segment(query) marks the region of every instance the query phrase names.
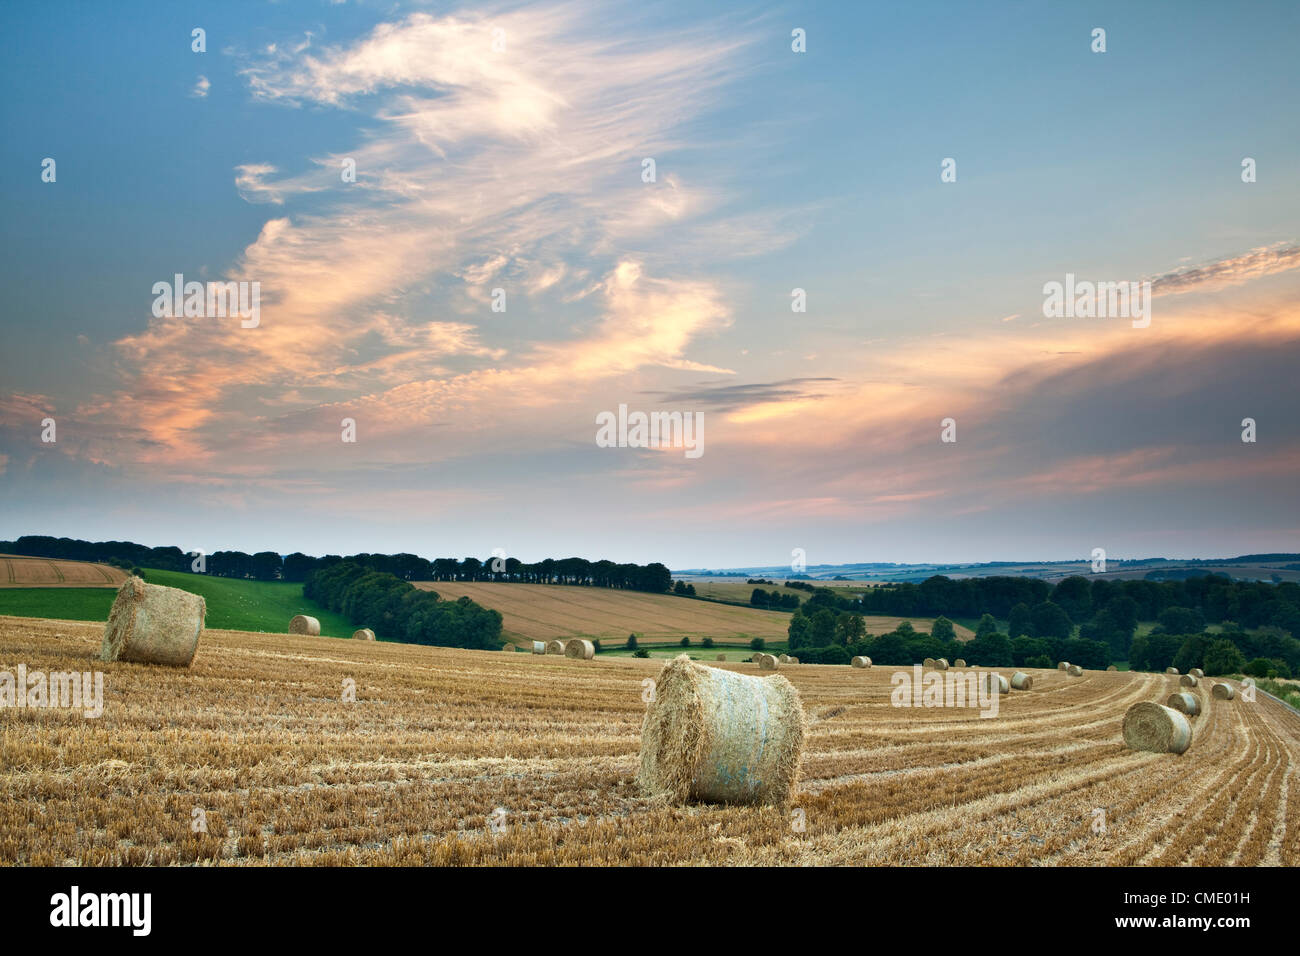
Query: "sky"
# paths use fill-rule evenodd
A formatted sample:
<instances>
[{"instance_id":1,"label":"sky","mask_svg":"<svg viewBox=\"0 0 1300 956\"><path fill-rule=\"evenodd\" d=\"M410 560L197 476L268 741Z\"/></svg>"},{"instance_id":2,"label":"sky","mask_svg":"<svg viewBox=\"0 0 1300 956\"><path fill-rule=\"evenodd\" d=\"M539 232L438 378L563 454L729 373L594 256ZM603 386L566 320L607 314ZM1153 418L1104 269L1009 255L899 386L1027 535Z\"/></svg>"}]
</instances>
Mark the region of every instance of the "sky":
<instances>
[{"instance_id":1,"label":"sky","mask_svg":"<svg viewBox=\"0 0 1300 956\"><path fill-rule=\"evenodd\" d=\"M1300 429L1295 375L1300 351L1300 7L1290 3L710 4L636 1L497 4L327 2L7 5L0 12L0 244L0 539L35 533L212 550L541 557L579 556L695 568L783 564L799 548L809 564L1079 559L1102 547L1110 557L1205 557L1300 549ZM1044 285L1077 280L1151 283L1150 319L1046 316ZM603 447L596 421L621 407L703 420L698 457L679 447ZM259 316L157 315L155 285L183 280L258 283Z\"/></svg>"}]
</instances>

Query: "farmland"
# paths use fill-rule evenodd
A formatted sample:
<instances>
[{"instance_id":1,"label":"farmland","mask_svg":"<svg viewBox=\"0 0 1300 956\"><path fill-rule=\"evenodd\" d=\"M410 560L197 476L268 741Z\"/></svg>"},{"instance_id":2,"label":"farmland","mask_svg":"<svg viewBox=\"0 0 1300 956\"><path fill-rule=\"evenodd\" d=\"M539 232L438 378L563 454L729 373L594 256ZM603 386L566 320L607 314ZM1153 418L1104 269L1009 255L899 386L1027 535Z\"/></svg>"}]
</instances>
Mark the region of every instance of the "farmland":
<instances>
[{"instance_id":1,"label":"farmland","mask_svg":"<svg viewBox=\"0 0 1300 956\"><path fill-rule=\"evenodd\" d=\"M303 613L319 618L324 636L349 637L355 628L344 618L303 597L301 584L286 582L266 582L146 569L148 583L177 588L202 595L207 603L207 626L277 633L286 631L288 622L295 614ZM0 614L64 619L106 621L115 596L112 589L61 588L11 588L0 591Z\"/></svg>"},{"instance_id":2,"label":"farmland","mask_svg":"<svg viewBox=\"0 0 1300 956\"><path fill-rule=\"evenodd\" d=\"M84 562L10 555L0 555L0 588L78 588L93 587L116 588L125 580L126 572L118 568L107 565Z\"/></svg>"},{"instance_id":3,"label":"farmland","mask_svg":"<svg viewBox=\"0 0 1300 956\"><path fill-rule=\"evenodd\" d=\"M982 720L974 710L892 708L890 669L802 666L783 670L801 692L810 727L794 808L803 811L807 829L795 833L786 809L715 806L662 807L645 800L635 785L644 678L657 674L657 661L600 657L596 661L209 630L190 670L93 661L102 629L96 624L0 617L0 668L104 670L106 706L98 720L67 710L0 710L0 863L453 864L670 864L1293 865L1300 863L1300 793L1292 790L1300 747L1300 715L1261 695L1257 702L1215 700L1205 692L1192 748L1182 757L1126 751L1119 740L1122 714L1133 701L1165 699L1179 679L1161 674L1035 671L1035 688L1003 697L997 717ZM190 832L194 808L205 812L207 832ZM1105 810L1105 832L1093 833L1094 807ZM346 679L355 681L356 702L340 699ZM495 813L503 832L489 832L488 819Z\"/></svg>"},{"instance_id":4,"label":"farmland","mask_svg":"<svg viewBox=\"0 0 1300 956\"><path fill-rule=\"evenodd\" d=\"M503 637L516 643L576 637L621 643L633 632L641 643L675 643L685 636L695 642L705 636L726 642L747 644L755 636L770 641L786 641L790 614L727 605L660 594L604 588L515 583L451 582L415 582L416 587L435 590L444 600L467 596L484 607L496 609L503 615Z\"/></svg>"},{"instance_id":5,"label":"farmland","mask_svg":"<svg viewBox=\"0 0 1300 956\"><path fill-rule=\"evenodd\" d=\"M616 589L537 584L439 581L414 583L416 587L435 590L444 600L467 596L484 607L496 609L503 615L503 637L516 643L577 637L621 644L633 632L641 644L674 643L687 636L696 644L706 636L722 643L747 644L754 636L777 644L787 640L790 614L668 595ZM868 615L865 623L868 633L879 634L893 630L904 618ZM933 619L910 618L917 630L928 631ZM969 628L956 626L958 640L974 637Z\"/></svg>"}]
</instances>

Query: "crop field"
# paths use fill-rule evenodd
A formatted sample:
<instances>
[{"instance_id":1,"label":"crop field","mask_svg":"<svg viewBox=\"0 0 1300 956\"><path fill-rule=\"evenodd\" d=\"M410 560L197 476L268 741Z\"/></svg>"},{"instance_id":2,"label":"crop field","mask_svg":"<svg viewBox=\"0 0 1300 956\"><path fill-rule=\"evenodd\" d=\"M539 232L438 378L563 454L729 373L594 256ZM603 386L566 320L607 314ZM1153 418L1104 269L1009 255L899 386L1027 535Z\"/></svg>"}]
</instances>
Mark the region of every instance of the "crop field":
<instances>
[{"instance_id":1,"label":"crop field","mask_svg":"<svg viewBox=\"0 0 1300 956\"><path fill-rule=\"evenodd\" d=\"M641 644L676 643L684 636L696 643L706 636L725 643L746 644L754 637L762 637L767 643L786 641L791 613L735 606L668 595L616 589L537 584L441 581L437 582L413 582L418 588L435 590L444 600L468 596L480 605L500 611L503 616L503 638L513 642L575 638L599 639L604 643L623 643L629 634L636 633ZM865 617L867 632L880 635L894 629L905 619L878 615ZM928 631L933 619L929 618L908 618L919 631ZM966 640L975 636L970 629L955 624L958 640Z\"/></svg>"},{"instance_id":2,"label":"crop field","mask_svg":"<svg viewBox=\"0 0 1300 956\"><path fill-rule=\"evenodd\" d=\"M104 673L104 712L97 720L63 709L0 709L0 864L672 864L1293 865L1300 863L1299 714L1270 699L1218 701L1205 691L1191 749L1181 757L1128 751L1121 742L1120 721L1130 703L1163 699L1177 687L1177 677L1128 673L1035 671L1035 689L1002 697L997 717L982 719L977 709L892 707L890 670L800 665L782 670L800 690L809 723L801 780L790 808L653 804L636 787L643 680L658 673L658 661L601 657L591 660L208 630L190 670L94 661L103 629L95 624L0 617L0 669L61 670L100 668ZM1104 810L1104 832L1093 832L1096 808ZM355 702L342 699L348 681L355 682ZM193 832L192 821L202 814L207 831ZM727 668L757 673L751 664L727 664Z\"/></svg>"},{"instance_id":3,"label":"crop field","mask_svg":"<svg viewBox=\"0 0 1300 956\"><path fill-rule=\"evenodd\" d=\"M287 631L288 622L297 613L318 617L324 636L347 638L355 629L343 615L334 613L303 597L301 584L275 581L255 581L150 569L145 569L147 582L201 594L205 599L207 608L206 623L212 627L276 633ZM108 588L64 588L18 588L0 589L0 615L61 619L106 621L116 593Z\"/></svg>"},{"instance_id":4,"label":"crop field","mask_svg":"<svg viewBox=\"0 0 1300 956\"><path fill-rule=\"evenodd\" d=\"M503 638L518 643L539 640L582 638L621 643L633 632L641 643L675 643L685 635L695 641L704 637L744 644L756 636L769 641L786 641L790 614L689 599L670 595L606 588L516 583L464 582L413 582L418 588L435 590L444 600L467 596L484 607L496 609L503 615Z\"/></svg>"},{"instance_id":5,"label":"crop field","mask_svg":"<svg viewBox=\"0 0 1300 956\"><path fill-rule=\"evenodd\" d=\"M108 565L85 562L10 555L0 555L0 588L54 588L117 587L126 579L126 572Z\"/></svg>"}]
</instances>

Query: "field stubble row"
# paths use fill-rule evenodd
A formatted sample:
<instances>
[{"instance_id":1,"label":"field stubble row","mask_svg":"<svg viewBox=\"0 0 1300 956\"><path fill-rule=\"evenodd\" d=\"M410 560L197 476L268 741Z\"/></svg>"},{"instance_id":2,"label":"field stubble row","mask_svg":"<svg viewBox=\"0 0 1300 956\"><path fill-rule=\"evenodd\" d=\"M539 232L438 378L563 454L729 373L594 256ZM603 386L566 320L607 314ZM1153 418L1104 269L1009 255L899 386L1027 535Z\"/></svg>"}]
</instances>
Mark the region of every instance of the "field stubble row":
<instances>
[{"instance_id":1,"label":"field stubble row","mask_svg":"<svg viewBox=\"0 0 1300 956\"><path fill-rule=\"evenodd\" d=\"M715 806L659 807L635 787L644 679L656 675L660 663L627 658L581 662L558 657L343 642L310 637L207 630L193 668L183 670L93 661L102 630L93 624L0 617L0 669L105 670L105 714L91 721L74 711L0 710L0 862L27 864L241 863L268 864L844 863L849 864L1295 864L1300 861L1300 792L1290 786L1300 735L1300 716L1273 701L1218 701L1205 692L1193 747L1182 757L1131 752L1121 744L1119 725L1126 707L1139 700L1163 700L1178 684L1175 676L1094 672L1072 679L1057 671L1036 671L1033 691L1001 697L998 717L982 720L976 710L894 708L888 668L793 666L782 671L799 687L810 722L801 784L793 800L805 827L796 831L789 809ZM206 814L207 833L191 832L194 808ZM355 682L356 702L342 700L345 679ZM1097 807L1105 812L1105 832L1093 827ZM758 673L752 664L726 664L727 668Z\"/></svg>"}]
</instances>

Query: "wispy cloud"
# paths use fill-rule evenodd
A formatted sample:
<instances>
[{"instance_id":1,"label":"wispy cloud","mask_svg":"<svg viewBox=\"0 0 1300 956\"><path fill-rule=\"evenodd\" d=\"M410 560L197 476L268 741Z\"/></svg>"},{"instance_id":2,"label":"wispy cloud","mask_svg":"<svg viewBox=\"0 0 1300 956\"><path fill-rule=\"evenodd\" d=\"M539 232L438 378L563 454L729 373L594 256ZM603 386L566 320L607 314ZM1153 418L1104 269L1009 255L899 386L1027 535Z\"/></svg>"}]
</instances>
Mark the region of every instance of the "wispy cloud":
<instances>
[{"instance_id":1,"label":"wispy cloud","mask_svg":"<svg viewBox=\"0 0 1300 956\"><path fill-rule=\"evenodd\" d=\"M1300 245L1281 243L1270 246L1257 248L1244 254L1193 267L1186 267L1151 278L1153 294L1180 294L1195 291L1214 291L1260 278L1300 268Z\"/></svg>"}]
</instances>

